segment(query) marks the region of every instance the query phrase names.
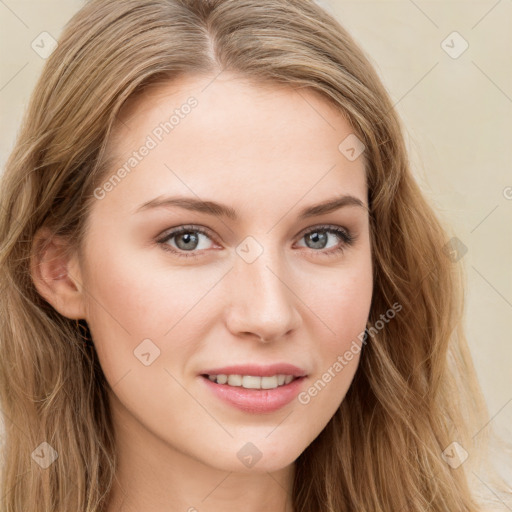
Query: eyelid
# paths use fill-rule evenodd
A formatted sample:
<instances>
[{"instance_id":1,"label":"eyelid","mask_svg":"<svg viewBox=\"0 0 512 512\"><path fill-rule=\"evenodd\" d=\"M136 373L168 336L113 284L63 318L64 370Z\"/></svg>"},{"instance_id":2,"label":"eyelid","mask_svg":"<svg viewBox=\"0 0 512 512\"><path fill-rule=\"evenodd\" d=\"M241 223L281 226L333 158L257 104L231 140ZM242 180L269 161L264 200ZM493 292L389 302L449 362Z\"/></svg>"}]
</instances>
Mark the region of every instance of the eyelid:
<instances>
[{"instance_id":1,"label":"eyelid","mask_svg":"<svg viewBox=\"0 0 512 512\"><path fill-rule=\"evenodd\" d=\"M218 244L216 237L212 230L204 226L192 224L183 224L167 229L159 235L156 239L156 243L166 243L163 241L166 241L181 233L181 232L194 231L198 232L207 236L214 242Z\"/></svg>"},{"instance_id":2,"label":"eyelid","mask_svg":"<svg viewBox=\"0 0 512 512\"><path fill-rule=\"evenodd\" d=\"M349 239L352 235L349 229L339 225L333 224L320 224L322 223L305 228L296 235L296 237L305 235L316 230L328 230L341 231L345 233Z\"/></svg>"}]
</instances>

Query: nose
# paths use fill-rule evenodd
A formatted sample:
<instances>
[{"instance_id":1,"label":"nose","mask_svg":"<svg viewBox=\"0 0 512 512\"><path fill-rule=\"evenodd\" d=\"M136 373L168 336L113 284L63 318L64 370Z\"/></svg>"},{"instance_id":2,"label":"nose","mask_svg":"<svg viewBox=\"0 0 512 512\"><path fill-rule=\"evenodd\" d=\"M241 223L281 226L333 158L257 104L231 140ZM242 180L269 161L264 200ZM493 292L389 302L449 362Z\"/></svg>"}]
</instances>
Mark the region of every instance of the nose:
<instances>
[{"instance_id":1,"label":"nose","mask_svg":"<svg viewBox=\"0 0 512 512\"><path fill-rule=\"evenodd\" d=\"M251 337L265 343L276 341L285 337L297 330L302 321L298 306L301 302L298 293L291 281L290 273L286 271L285 265L267 251L251 263L248 263L241 258L237 258L234 269L229 273L229 282L225 285L229 287L226 319L227 327L234 336L247 339Z\"/></svg>"}]
</instances>

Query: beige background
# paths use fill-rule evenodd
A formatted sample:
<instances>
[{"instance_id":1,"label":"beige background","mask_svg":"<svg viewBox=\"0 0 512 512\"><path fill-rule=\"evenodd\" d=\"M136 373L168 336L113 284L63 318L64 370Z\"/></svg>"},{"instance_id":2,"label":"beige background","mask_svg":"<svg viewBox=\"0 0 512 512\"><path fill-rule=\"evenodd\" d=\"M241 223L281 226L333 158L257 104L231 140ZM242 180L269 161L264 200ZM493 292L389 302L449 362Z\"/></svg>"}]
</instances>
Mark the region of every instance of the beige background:
<instances>
[{"instance_id":1,"label":"beige background","mask_svg":"<svg viewBox=\"0 0 512 512\"><path fill-rule=\"evenodd\" d=\"M468 277L466 323L470 346L493 420L492 424L503 436L512 437L512 376L512 206L512 2L508 0L462 1L407 0L388 1L318 1L332 11L366 51L389 91L404 122L415 173L425 193L438 209L440 215L451 223L454 233L468 249L462 260ZM0 164L2 169L12 145L24 109L44 61L31 47L31 43L44 30L57 40L64 24L83 4L77 0L51 1L0 0L0 42L2 50L0 60ZM469 46L458 58L453 58L442 48L449 44L451 53L460 50L465 40ZM461 35L447 38L455 30Z\"/></svg>"}]
</instances>

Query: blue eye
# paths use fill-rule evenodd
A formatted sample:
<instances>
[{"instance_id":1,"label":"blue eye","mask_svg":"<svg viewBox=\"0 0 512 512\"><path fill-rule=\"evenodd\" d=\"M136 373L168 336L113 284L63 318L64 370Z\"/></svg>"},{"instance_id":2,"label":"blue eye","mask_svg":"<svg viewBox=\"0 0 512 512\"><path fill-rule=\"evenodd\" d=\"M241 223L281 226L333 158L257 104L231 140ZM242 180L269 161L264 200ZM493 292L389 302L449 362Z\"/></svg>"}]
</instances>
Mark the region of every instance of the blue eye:
<instances>
[{"instance_id":1,"label":"blue eye","mask_svg":"<svg viewBox=\"0 0 512 512\"><path fill-rule=\"evenodd\" d=\"M319 256L330 256L340 253L347 247L352 245L357 238L347 230L338 226L324 225L308 229L308 231L302 233L301 237L310 241L313 245L313 253L318 253ZM200 243L200 238L204 237L212 239L208 230L195 226L181 226L168 233L161 239L156 242L161 245L163 249L177 255L179 257L198 257L202 254L197 254L197 250ZM328 242L328 234L334 235L340 240L334 248L327 250L324 249ZM175 246L168 244L173 239Z\"/></svg>"}]
</instances>

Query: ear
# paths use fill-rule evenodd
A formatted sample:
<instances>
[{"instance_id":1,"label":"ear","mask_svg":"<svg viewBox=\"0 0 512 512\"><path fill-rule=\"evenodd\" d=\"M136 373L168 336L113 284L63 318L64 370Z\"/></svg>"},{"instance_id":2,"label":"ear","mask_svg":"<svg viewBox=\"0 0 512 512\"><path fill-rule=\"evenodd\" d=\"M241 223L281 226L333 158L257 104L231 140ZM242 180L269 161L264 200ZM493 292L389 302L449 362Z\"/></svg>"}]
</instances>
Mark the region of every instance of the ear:
<instances>
[{"instance_id":1,"label":"ear","mask_svg":"<svg viewBox=\"0 0 512 512\"><path fill-rule=\"evenodd\" d=\"M69 243L54 235L49 228L43 227L35 234L30 263L30 270L32 279L40 295L56 309L59 313L68 318L75 319L85 318L85 307L83 287L78 258L74 251L69 251Z\"/></svg>"}]
</instances>

